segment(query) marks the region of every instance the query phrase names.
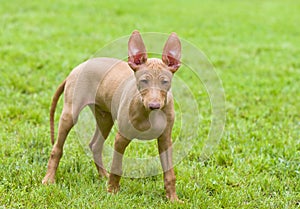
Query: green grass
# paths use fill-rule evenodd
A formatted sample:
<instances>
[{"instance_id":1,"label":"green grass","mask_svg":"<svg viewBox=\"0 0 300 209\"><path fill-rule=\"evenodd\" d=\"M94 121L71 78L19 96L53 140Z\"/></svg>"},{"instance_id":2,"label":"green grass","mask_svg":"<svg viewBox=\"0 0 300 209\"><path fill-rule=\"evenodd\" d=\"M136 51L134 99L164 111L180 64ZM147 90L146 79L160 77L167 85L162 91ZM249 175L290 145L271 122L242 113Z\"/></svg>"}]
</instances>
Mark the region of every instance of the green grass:
<instances>
[{"instance_id":1,"label":"green grass","mask_svg":"<svg viewBox=\"0 0 300 209\"><path fill-rule=\"evenodd\" d=\"M235 0L223 1L148 1L144 3L129 0L109 2L110 1L22 1L1 1L0 14L0 129L0 208L155 208L300 208L300 202L300 54L300 34L299 19L300 3L296 0L239 1ZM221 141L212 156L204 161L199 160L202 146L195 146L186 158L176 166L177 186L178 196L186 202L182 205L168 203L164 197L162 175L141 179L122 178L121 183L121 192L117 195L107 195L106 190L106 180L99 179L91 157L85 154L73 131L66 142L65 151L57 175L57 184L49 186L41 185L51 148L48 124L48 115L51 98L58 84L66 77L73 67L92 56L95 52L114 39L130 34L135 28L143 32L159 32L168 33L175 31L182 38L191 42L205 53L213 64L223 83L226 95L226 110L227 116L226 127ZM209 127L210 113L210 106L203 106L205 124ZM208 100L204 96L198 99Z\"/></svg>"}]
</instances>

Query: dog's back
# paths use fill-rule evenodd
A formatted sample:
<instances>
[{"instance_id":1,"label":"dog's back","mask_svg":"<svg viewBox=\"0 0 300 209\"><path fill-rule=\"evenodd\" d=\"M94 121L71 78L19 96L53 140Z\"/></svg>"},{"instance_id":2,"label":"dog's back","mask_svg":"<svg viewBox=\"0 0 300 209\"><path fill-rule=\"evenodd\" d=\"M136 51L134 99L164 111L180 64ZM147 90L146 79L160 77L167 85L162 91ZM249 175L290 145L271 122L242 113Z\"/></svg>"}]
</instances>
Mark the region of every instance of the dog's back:
<instances>
[{"instance_id":1,"label":"dog's back","mask_svg":"<svg viewBox=\"0 0 300 209\"><path fill-rule=\"evenodd\" d=\"M69 100L72 99L73 105L82 107L88 104L95 104L99 106L103 111L111 112L111 103L113 98L118 93L116 92L124 82L130 78L134 79L133 72L126 62L117 59L111 58L93 58L81 64L75 68L73 70L67 78L66 81L65 99Z\"/></svg>"}]
</instances>

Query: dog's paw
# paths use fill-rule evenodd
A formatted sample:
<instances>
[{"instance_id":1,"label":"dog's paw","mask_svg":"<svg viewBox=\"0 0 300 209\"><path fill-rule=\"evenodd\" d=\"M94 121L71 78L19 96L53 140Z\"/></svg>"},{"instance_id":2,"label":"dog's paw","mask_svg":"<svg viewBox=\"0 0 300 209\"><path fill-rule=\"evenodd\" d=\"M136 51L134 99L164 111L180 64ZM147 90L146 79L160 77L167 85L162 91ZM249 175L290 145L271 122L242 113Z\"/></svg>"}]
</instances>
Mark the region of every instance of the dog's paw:
<instances>
[{"instance_id":1,"label":"dog's paw","mask_svg":"<svg viewBox=\"0 0 300 209\"><path fill-rule=\"evenodd\" d=\"M42 184L46 185L47 184L54 184L55 183L55 179L53 175L49 174L48 174L43 178L42 183Z\"/></svg>"},{"instance_id":2,"label":"dog's paw","mask_svg":"<svg viewBox=\"0 0 300 209\"><path fill-rule=\"evenodd\" d=\"M118 185L108 185L107 190L108 193L115 194L120 190L120 186Z\"/></svg>"},{"instance_id":3,"label":"dog's paw","mask_svg":"<svg viewBox=\"0 0 300 209\"><path fill-rule=\"evenodd\" d=\"M182 204L185 202L181 200L180 200L176 194L171 194L173 195L167 195L167 199L172 203L178 203Z\"/></svg>"},{"instance_id":4,"label":"dog's paw","mask_svg":"<svg viewBox=\"0 0 300 209\"><path fill-rule=\"evenodd\" d=\"M98 171L100 177L103 178L108 178L109 176L108 172L104 169L103 168L99 168Z\"/></svg>"}]
</instances>

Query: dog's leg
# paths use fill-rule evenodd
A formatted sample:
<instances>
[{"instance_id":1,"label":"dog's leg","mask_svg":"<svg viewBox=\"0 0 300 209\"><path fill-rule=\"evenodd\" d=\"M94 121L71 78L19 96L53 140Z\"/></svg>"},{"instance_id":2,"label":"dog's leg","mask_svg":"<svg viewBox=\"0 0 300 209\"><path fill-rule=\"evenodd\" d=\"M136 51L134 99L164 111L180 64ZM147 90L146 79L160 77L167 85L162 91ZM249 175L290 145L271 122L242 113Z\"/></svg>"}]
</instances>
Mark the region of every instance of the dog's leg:
<instances>
[{"instance_id":1,"label":"dog's leg","mask_svg":"<svg viewBox=\"0 0 300 209\"><path fill-rule=\"evenodd\" d=\"M176 201L180 201L179 200L176 194L175 184L176 180L173 167L172 158L172 147L171 134L165 134L165 133L160 137L158 139L158 146L160 157L160 159L162 166L164 174L164 184L167 198L172 202Z\"/></svg>"},{"instance_id":2,"label":"dog's leg","mask_svg":"<svg viewBox=\"0 0 300 209\"><path fill-rule=\"evenodd\" d=\"M47 172L42 182L43 184L50 183L54 183L55 179L55 174L61 158L63 153L63 146L65 142L65 140L69 132L76 122L78 115L78 113L74 114L72 114L72 108L67 105L66 102L59 122L58 135L57 140L52 149L52 150L48 164Z\"/></svg>"},{"instance_id":3,"label":"dog's leg","mask_svg":"<svg viewBox=\"0 0 300 209\"><path fill-rule=\"evenodd\" d=\"M105 141L108 136L111 129L113 125L113 121L110 113L99 111L96 107L95 112L95 116L97 123L97 127L92 140L89 145L91 150L92 150L93 154L94 161L97 168L98 172L101 177L108 177L108 174L103 164L102 155L103 145Z\"/></svg>"},{"instance_id":4,"label":"dog's leg","mask_svg":"<svg viewBox=\"0 0 300 209\"><path fill-rule=\"evenodd\" d=\"M131 141L127 139L118 133L117 133L114 144L114 151L111 170L109 177L108 183L108 187L107 191L111 193L117 193L119 189L120 188L119 183L122 173L122 165L123 155L125 151L126 148L130 142Z\"/></svg>"},{"instance_id":5,"label":"dog's leg","mask_svg":"<svg viewBox=\"0 0 300 209\"><path fill-rule=\"evenodd\" d=\"M103 164L102 157L102 153L103 145L105 141L104 137L101 135L99 130L98 126L97 126L93 137L89 145L90 148L93 153L94 162L96 166L98 172L101 178L102 177L108 177L108 174Z\"/></svg>"}]
</instances>

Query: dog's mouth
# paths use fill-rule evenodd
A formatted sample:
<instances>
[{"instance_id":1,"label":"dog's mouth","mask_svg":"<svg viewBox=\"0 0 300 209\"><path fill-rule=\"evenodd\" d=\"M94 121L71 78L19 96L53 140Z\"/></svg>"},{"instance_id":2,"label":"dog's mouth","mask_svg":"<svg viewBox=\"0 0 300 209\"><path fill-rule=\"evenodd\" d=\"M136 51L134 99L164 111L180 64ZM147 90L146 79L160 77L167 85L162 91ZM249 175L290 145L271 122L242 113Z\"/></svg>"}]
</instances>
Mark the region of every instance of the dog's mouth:
<instances>
[{"instance_id":1,"label":"dog's mouth","mask_svg":"<svg viewBox=\"0 0 300 209\"><path fill-rule=\"evenodd\" d=\"M159 97L155 97L149 98L148 92L146 91L142 91L141 93L140 91L141 99L141 100L145 108L146 109L150 111L161 110L164 106L166 103L166 99L163 94L162 91L158 92L156 96L158 96Z\"/></svg>"}]
</instances>

